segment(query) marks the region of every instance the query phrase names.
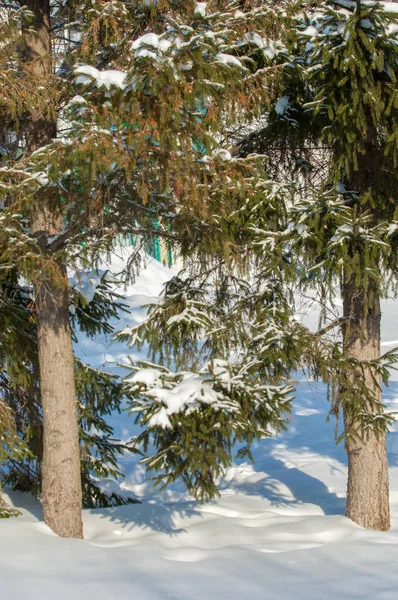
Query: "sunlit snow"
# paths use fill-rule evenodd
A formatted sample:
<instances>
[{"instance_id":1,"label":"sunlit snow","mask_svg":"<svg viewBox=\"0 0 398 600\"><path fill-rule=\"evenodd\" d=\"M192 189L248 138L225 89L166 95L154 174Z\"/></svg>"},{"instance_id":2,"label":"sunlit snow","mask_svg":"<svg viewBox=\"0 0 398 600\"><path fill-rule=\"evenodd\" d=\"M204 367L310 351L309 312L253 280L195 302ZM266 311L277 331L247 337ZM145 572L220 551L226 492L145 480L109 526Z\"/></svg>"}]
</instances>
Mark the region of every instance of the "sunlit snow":
<instances>
[{"instance_id":1,"label":"sunlit snow","mask_svg":"<svg viewBox=\"0 0 398 600\"><path fill-rule=\"evenodd\" d=\"M0 521L0 570L2 599L11 600L115 600L132 597L138 600L293 600L358 600L396 600L398 584L398 422L388 436L391 487L392 530L387 533L366 531L344 517L345 493L347 470L344 449L334 443L334 424L326 422L329 407L324 386L301 380L298 385L292 420L287 431L278 438L262 440L253 447L254 463L238 461L220 479L221 498L203 505L189 498L180 482L160 493L152 485L137 455L125 455L120 462L126 477L119 482L104 481L104 489L136 495L143 504L83 511L85 541L57 538L42 521L40 504L29 496L13 491L6 497L22 510L22 517ZM125 294L132 313L122 315L117 327L121 329L137 324L146 315L141 306L155 299L165 282L175 271L152 260L133 284L118 289ZM144 356L103 334L91 341L81 334L76 350L78 354L94 366L103 366L116 373L123 372L119 365L131 354L137 359ZM398 335L397 304L386 300L383 304L383 346L397 345ZM131 416L112 414L110 421L119 437L125 440L139 432ZM385 400L390 411L398 408L398 382L393 381L385 393ZM127 257L121 249L117 258L99 267L119 273ZM148 369L136 377L155 384L158 373L156 369ZM167 408L156 416L167 424ZM316 322L314 313L308 317Z\"/></svg>"}]
</instances>

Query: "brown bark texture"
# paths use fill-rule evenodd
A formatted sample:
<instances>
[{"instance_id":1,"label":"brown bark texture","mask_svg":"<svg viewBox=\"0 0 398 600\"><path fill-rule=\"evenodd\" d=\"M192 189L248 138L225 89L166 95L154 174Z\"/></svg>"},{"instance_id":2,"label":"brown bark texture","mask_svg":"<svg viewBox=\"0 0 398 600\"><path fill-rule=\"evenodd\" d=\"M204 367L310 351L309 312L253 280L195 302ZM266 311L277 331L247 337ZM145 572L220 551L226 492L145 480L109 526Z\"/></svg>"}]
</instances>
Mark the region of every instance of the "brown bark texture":
<instances>
[{"instance_id":1,"label":"brown bark texture","mask_svg":"<svg viewBox=\"0 0 398 600\"><path fill-rule=\"evenodd\" d=\"M52 270L41 274L35 281L35 297L37 320L38 348L40 376L40 389L43 417L42 503L44 520L54 532L63 537L82 538L82 495L80 465L80 457L74 376L74 362L69 315L69 304L68 285L65 266L52 260ZM28 0L27 5L34 15L33 24L34 32L25 30L24 60L36 76L46 78L51 72L51 49L50 10L48 0ZM33 232L43 253L47 252L47 238L61 232L62 222L60 215L56 214L44 195L36 199L33 211ZM49 143L56 136L56 122L32 110L27 120L26 129L26 151L32 152Z\"/></svg>"},{"instance_id":2,"label":"brown bark texture","mask_svg":"<svg viewBox=\"0 0 398 600\"><path fill-rule=\"evenodd\" d=\"M369 428L363 431L359 423L352 422L352 418L347 407L343 407L345 431L355 430L357 435L349 435L346 439L346 449L348 456L348 474L346 516L365 528L385 531L390 528L388 463L385 432L377 435ZM380 357L381 318L379 282L373 277L365 278L365 272L360 278L354 273L349 276L345 275L342 289L345 323L343 334L344 356L366 362ZM376 199L380 192L380 175L383 158L383 152L378 142L377 130L370 118L366 135L364 152L358 157L358 168L351 178L351 188L362 194L370 191ZM377 375L369 369L365 373L365 383L372 396L380 402L379 407L372 406L364 399L364 410L375 412L381 409L381 383ZM373 225L377 224L378 220L384 218L383 211L376 206L362 204L358 209L372 214ZM377 271L377 263L371 266Z\"/></svg>"},{"instance_id":3,"label":"brown bark texture","mask_svg":"<svg viewBox=\"0 0 398 600\"><path fill-rule=\"evenodd\" d=\"M349 411L344 409L345 431L357 430L357 435L349 435L346 439L346 449L348 456L348 474L346 516L365 528L385 531L390 528L389 493L389 479L385 432L377 434L370 429L361 432L360 425L352 421ZM352 277L343 287L343 299L344 315L347 319L344 334L344 351L346 357L364 361L376 359L380 356L380 326L381 318L379 298L375 285L370 284L366 291L359 289ZM381 403L380 377L369 369L365 375L366 385L372 395ZM364 410L371 410L369 404L365 403Z\"/></svg>"},{"instance_id":4,"label":"brown bark texture","mask_svg":"<svg viewBox=\"0 0 398 600\"><path fill-rule=\"evenodd\" d=\"M40 281L36 283L37 324L40 373L40 385L43 416L42 500L44 521L61 537L82 537L82 497L80 467L80 459L74 378L74 362L69 321L69 302L68 289L65 281L66 275L64 270L64 282L55 284L48 281Z\"/></svg>"}]
</instances>

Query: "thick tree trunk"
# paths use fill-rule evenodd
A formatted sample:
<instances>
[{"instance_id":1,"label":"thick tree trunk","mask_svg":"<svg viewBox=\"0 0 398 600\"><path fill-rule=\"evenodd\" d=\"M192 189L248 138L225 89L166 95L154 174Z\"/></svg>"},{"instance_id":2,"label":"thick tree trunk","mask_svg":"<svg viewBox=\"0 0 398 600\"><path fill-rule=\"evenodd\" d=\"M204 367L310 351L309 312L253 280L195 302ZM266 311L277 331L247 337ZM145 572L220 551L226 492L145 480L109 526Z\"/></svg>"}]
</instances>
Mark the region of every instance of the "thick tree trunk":
<instances>
[{"instance_id":1,"label":"thick tree trunk","mask_svg":"<svg viewBox=\"0 0 398 600\"><path fill-rule=\"evenodd\" d=\"M388 467L385 431L377 435L370 428L362 429L360 423L353 422L348 405L343 408L346 434L356 430L356 436L349 434L346 440L346 448L348 455L348 476L346 516L363 527L385 531L390 528ZM364 273L346 274L342 287L344 317L346 317L343 335L344 357L365 361L379 358L381 330L380 290L379 283L373 274L366 277ZM378 141L378 133L369 114L366 134L364 152L358 156L358 169L351 175L350 188L358 191L362 200L356 204L358 212L367 212L372 215L373 226L384 217L383 210L377 204L363 203L364 194L369 193L376 199L380 196L380 175L383 158L383 151ZM366 387L379 403L371 405L363 398L363 411L376 412L382 410L380 381L375 373L369 369L365 374ZM358 253L356 263L358 269L364 260ZM377 272L377 257L373 257L374 262L371 266ZM353 252L362 252L357 247ZM347 383L353 386L354 381Z\"/></svg>"},{"instance_id":2,"label":"thick tree trunk","mask_svg":"<svg viewBox=\"0 0 398 600\"><path fill-rule=\"evenodd\" d=\"M68 284L65 265L54 263L51 270L36 277L35 284L41 398L43 413L42 499L44 520L59 536L83 538L81 513L82 499L78 430L74 376L74 361L69 316ZM35 32L25 31L24 59L27 65L39 78L48 76L51 72L51 51L50 12L48 0L28 0L27 5L34 15L33 25ZM47 251L47 238L62 231L62 217L52 211L44 195L37 198L33 213L33 232L44 255ZM32 152L49 143L56 136L56 122L45 115L33 111L29 116L26 128L26 150Z\"/></svg>"},{"instance_id":3,"label":"thick tree trunk","mask_svg":"<svg viewBox=\"0 0 398 600\"><path fill-rule=\"evenodd\" d=\"M373 430L362 431L358 423L352 421L349 409L345 407L344 412L345 428L346 432L356 430L357 435L349 434L346 440L346 448L348 455L348 475L346 516L365 528L385 531L390 528L388 464L387 457L385 431L377 436ZM380 323L381 319L379 295L376 284L370 282L366 290L356 285L354 275L343 286L343 299L344 315L347 319L344 332L344 352L346 357L364 361L375 359L380 356ZM369 369L365 375L367 386L373 397L381 402L380 379ZM367 402L363 410L373 410Z\"/></svg>"},{"instance_id":4,"label":"thick tree trunk","mask_svg":"<svg viewBox=\"0 0 398 600\"><path fill-rule=\"evenodd\" d=\"M80 460L74 379L74 359L72 349L71 332L69 324L69 298L65 271L60 267L58 276L63 277L63 281L56 283L40 279L36 284L36 298L41 400L43 412L42 500L44 521L59 535L65 537L82 537L82 520L81 516L82 500Z\"/></svg>"}]
</instances>

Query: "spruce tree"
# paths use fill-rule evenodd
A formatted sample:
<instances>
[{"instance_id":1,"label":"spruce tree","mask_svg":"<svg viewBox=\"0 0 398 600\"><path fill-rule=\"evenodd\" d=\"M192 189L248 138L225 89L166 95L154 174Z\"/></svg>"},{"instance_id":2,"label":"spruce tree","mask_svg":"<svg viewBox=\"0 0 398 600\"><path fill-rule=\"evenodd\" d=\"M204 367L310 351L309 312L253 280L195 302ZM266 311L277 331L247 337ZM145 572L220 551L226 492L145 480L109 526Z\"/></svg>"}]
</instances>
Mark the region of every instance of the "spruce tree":
<instances>
[{"instance_id":1,"label":"spruce tree","mask_svg":"<svg viewBox=\"0 0 398 600\"><path fill-rule=\"evenodd\" d=\"M247 173L236 192L237 209L219 219L219 226L231 246L227 254L200 247L187 259L185 268L167 284L161 299L149 308L148 318L139 326L124 329L117 338L130 344L149 345L152 363L132 361L131 370L125 379L126 390L131 394L131 412L143 429L137 439L146 455L143 461L149 471L155 471L154 481L163 488L180 477L192 495L202 501L218 496L218 480L235 457L252 459L251 444L284 430L290 413L294 389L290 373L297 369L307 338L294 318L289 286L295 276L295 263L290 258L288 248L275 242L288 228L290 190L267 179L260 158L250 159L232 159L236 168L240 166ZM215 189L219 187L219 180L212 182Z\"/></svg>"},{"instance_id":2,"label":"spruce tree","mask_svg":"<svg viewBox=\"0 0 398 600\"><path fill-rule=\"evenodd\" d=\"M231 127L256 107L256 98L267 92L259 83L252 54L259 52L257 30L262 31L263 23L276 21L270 6L257 2L242 9L239 2L209 2L206 12L202 3L92 2L82 6L72 1L65 3L30 0L19 8L5 5L5 16L0 25L3 42L0 51L2 104L1 117L10 143L1 172L2 222L0 249L4 272L14 269L34 285L43 429L42 494L45 521L61 536L81 537L81 488L76 396L66 266L91 270L103 251L111 251L121 234L150 239L159 235L178 242L183 253L193 244L226 252L228 247L217 219L220 210L234 210L246 165L224 164ZM211 181L219 180L218 192L213 196ZM69 39L63 26L75 28ZM211 160L200 159L205 151Z\"/></svg>"},{"instance_id":3,"label":"spruce tree","mask_svg":"<svg viewBox=\"0 0 398 600\"><path fill-rule=\"evenodd\" d=\"M344 417L343 435L348 456L347 516L362 526L372 529L386 530L390 528L386 442L386 431L393 418L384 412L381 385L388 380L388 369L396 359L395 351L380 358L380 299L390 293L396 294L397 250L396 237L397 87L397 16L381 3L343 2L335 1L304 4L293 29L287 33L286 40L291 52L291 59L280 82L273 110L269 111L265 127L246 138L242 144L242 152L269 151L275 158L280 157L279 171L284 177L296 174L297 192L292 212L291 243L295 253L302 258L301 283L306 288L317 289L321 297L332 301L339 288L343 301L343 315L334 325L341 325L342 339L337 344L323 343L315 336L315 372L330 384L333 412Z\"/></svg>"}]
</instances>

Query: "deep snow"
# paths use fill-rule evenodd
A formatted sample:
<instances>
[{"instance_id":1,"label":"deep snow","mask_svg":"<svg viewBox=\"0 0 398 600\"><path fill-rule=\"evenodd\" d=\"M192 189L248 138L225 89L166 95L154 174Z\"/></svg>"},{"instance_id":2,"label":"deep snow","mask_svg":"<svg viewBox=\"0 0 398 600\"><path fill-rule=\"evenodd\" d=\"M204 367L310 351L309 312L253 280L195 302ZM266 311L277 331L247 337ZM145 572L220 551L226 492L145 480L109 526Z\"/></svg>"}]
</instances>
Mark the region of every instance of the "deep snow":
<instances>
[{"instance_id":1,"label":"deep snow","mask_svg":"<svg viewBox=\"0 0 398 600\"><path fill-rule=\"evenodd\" d=\"M344 517L346 462L343 446L334 446L334 422L326 423L328 408L323 385L300 381L289 430L278 438L256 443L254 450L255 464L241 463L229 468L220 484L221 498L202 506L187 497L182 486L177 484L162 494L152 488L135 456L123 457L122 466L126 476L120 486L142 499L142 505L83 511L85 541L58 538L42 523L40 505L30 497L11 492L8 498L24 512L21 518L0 521L0 598L6 600L108 600L128 598L139 600L242 600L347 599L370 598L379 600L396 599L398 592L398 422L388 437L391 484L392 529L389 533L370 532L362 529ZM171 271L153 260L125 292L132 310L117 326L122 328L140 320L144 312L138 307L156 297ZM80 338L78 353L93 365L120 372L115 362L124 362L131 350L103 335L94 341ZM383 347L386 351L398 342L397 303L388 302L383 305ZM126 413L111 417L117 433L121 438L128 438L137 431L132 419ZM384 396L390 410L398 406L398 381L393 381ZM112 261L112 270L118 271L125 259L121 257Z\"/></svg>"}]
</instances>

